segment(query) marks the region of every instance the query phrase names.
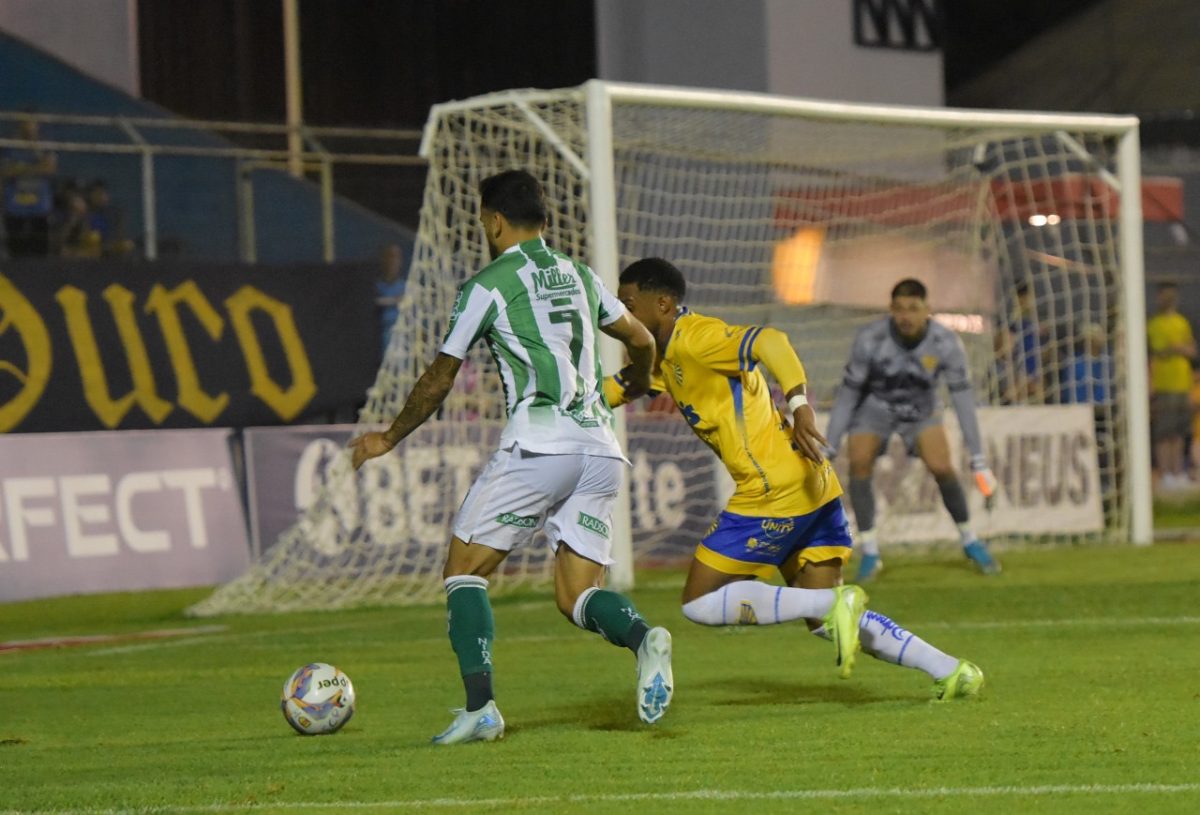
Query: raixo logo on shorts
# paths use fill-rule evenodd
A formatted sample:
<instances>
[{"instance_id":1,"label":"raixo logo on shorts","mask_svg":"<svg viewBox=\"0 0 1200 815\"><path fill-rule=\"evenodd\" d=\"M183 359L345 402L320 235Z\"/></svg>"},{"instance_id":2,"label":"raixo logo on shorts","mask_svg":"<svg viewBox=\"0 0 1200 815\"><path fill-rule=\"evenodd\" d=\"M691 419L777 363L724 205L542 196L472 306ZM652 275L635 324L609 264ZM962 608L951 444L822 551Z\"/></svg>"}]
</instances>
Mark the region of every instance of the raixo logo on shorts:
<instances>
[{"instance_id":1,"label":"raixo logo on shorts","mask_svg":"<svg viewBox=\"0 0 1200 815\"><path fill-rule=\"evenodd\" d=\"M526 516L521 516L510 512L506 512L496 517L496 521L501 524L511 525L522 528L532 528L536 527L538 520L538 516L534 515Z\"/></svg>"},{"instance_id":2,"label":"raixo logo on shorts","mask_svg":"<svg viewBox=\"0 0 1200 815\"><path fill-rule=\"evenodd\" d=\"M580 511L577 523L584 528L592 532L605 538L610 538L610 530L608 525L599 519Z\"/></svg>"}]
</instances>

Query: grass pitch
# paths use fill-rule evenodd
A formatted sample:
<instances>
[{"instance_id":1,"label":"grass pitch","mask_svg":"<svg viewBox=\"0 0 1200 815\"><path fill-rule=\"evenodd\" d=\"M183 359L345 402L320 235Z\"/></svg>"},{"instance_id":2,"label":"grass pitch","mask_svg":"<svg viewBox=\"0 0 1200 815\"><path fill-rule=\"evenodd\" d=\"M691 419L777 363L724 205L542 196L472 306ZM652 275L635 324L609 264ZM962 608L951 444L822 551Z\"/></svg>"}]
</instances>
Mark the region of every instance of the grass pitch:
<instances>
[{"instance_id":1,"label":"grass pitch","mask_svg":"<svg viewBox=\"0 0 1200 815\"><path fill-rule=\"evenodd\" d=\"M462 694L440 607L187 620L180 611L205 592L184 591L74 598L0 606L0 642L53 636L120 635L196 626L190 637L98 641L86 645L0 653L0 747L1 811L216 813L376 812L765 813L1019 813L1200 813L1200 647L1200 545L1161 545L1150 548L1086 548L1008 553L1001 577L979 578L956 558L889 559L869 604L936 645L982 665L988 682L981 701L933 705L926 675L861 657L852 680L836 679L832 649L797 625L709 630L684 621L676 603L683 575L645 572L634 596L645 616L675 633L676 697L664 722L647 728L635 718L633 656L573 627L555 613L550 597L530 595L496 599L498 700L510 727L504 742L435 749L427 740L446 726ZM358 692L358 714L343 732L327 737L298 737L277 709L280 689L293 668L315 659L335 663L350 675Z\"/></svg>"}]
</instances>

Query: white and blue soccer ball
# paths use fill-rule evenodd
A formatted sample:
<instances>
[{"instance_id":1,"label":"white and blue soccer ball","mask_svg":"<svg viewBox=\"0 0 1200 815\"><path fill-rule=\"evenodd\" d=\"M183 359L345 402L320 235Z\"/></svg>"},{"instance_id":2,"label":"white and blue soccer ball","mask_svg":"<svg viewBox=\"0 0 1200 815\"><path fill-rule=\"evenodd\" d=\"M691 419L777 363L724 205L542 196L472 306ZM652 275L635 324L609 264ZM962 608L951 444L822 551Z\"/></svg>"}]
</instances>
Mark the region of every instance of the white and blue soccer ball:
<instances>
[{"instance_id":1,"label":"white and blue soccer ball","mask_svg":"<svg viewBox=\"0 0 1200 815\"><path fill-rule=\"evenodd\" d=\"M334 733L350 720L355 710L355 692L349 677L335 666L319 662L305 665L297 669L288 679L283 688L281 707L285 720L299 733L305 735L320 735Z\"/></svg>"}]
</instances>

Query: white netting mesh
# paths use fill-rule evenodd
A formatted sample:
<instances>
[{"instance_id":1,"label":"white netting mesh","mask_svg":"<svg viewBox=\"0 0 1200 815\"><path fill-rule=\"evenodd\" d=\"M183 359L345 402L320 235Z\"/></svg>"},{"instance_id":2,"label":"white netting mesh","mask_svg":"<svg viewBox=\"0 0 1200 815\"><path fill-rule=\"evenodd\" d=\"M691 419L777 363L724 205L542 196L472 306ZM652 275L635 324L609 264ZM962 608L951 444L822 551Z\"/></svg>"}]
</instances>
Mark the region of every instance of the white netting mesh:
<instances>
[{"instance_id":1,"label":"white netting mesh","mask_svg":"<svg viewBox=\"0 0 1200 815\"><path fill-rule=\"evenodd\" d=\"M831 403L855 330L884 312L891 286L905 275L926 280L934 308L962 331L983 405L1070 403L1086 395L1099 435L1104 529L1082 537L1124 533L1130 520L1121 468L1123 363L1117 351L1124 321L1115 233L1116 201L1105 179L1115 169L1113 140L1088 133L1035 134L1003 129L831 121L796 113L751 113L731 107L682 107L615 101L611 109L619 265L653 254L671 259L688 277L690 307L738 323L772 324L788 332L806 365L817 404ZM425 601L438 597L449 522L473 475L490 454L504 420L501 386L483 348L474 351L444 408L397 451L355 477L344 470L300 521L247 573L195 608L200 614ZM389 422L436 351L459 284L488 261L477 217L478 184L486 175L514 167L528 168L543 181L551 208L547 242L574 257L589 260L586 103L583 91L509 93L432 114L429 169L417 246L399 322L360 422ZM714 458L661 400L628 408L634 550L638 565L685 560L722 503L724 485ZM936 509L935 491L917 477L887 479L881 479L881 537L903 541ZM496 587L543 582L550 576L545 546L534 546L510 557ZM1080 358L1086 372L1103 371L1097 388L1076 386ZM1103 357L1100 369L1083 356L1090 342Z\"/></svg>"}]
</instances>

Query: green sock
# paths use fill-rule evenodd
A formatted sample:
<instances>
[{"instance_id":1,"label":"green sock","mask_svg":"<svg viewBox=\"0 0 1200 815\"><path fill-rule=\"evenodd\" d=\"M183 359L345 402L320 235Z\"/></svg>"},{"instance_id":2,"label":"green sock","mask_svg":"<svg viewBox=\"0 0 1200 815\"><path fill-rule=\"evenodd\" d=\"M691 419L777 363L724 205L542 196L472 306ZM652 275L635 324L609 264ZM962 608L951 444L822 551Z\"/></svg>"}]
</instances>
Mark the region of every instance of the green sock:
<instances>
[{"instance_id":1,"label":"green sock","mask_svg":"<svg viewBox=\"0 0 1200 815\"><path fill-rule=\"evenodd\" d=\"M454 576L446 581L448 635L459 662L460 672L469 691L474 686L464 678L474 675L485 673L489 674L489 693L490 689L490 675L493 670L491 652L495 635L493 615L487 593L488 581L480 576ZM480 702L477 698L469 701Z\"/></svg>"},{"instance_id":2,"label":"green sock","mask_svg":"<svg viewBox=\"0 0 1200 815\"><path fill-rule=\"evenodd\" d=\"M580 628L598 633L609 642L615 645L629 648L636 653L649 627L632 602L621 594L611 591L592 587L581 594L575 605L573 620Z\"/></svg>"}]
</instances>

